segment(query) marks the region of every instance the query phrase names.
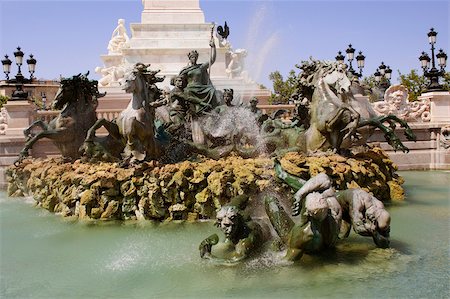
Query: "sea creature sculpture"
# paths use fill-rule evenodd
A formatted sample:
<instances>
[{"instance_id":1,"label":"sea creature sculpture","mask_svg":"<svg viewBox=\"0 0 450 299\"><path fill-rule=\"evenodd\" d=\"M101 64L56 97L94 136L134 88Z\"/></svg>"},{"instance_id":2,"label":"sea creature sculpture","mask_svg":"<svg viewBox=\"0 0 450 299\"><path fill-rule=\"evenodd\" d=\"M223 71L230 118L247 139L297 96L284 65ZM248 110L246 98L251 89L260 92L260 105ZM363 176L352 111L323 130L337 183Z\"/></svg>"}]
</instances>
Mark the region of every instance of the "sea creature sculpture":
<instances>
[{"instance_id":1,"label":"sea creature sculpture","mask_svg":"<svg viewBox=\"0 0 450 299\"><path fill-rule=\"evenodd\" d=\"M263 234L261 226L247 215L245 215L244 210L248 201L248 196L242 195L232 199L229 204L225 205L217 212L215 224L225 234L225 239L219 243L219 238L217 234L212 235L202 241L199 247L201 258L208 259L218 263L229 264L237 263L245 259L261 245L263 241Z\"/></svg>"},{"instance_id":2,"label":"sea creature sculpture","mask_svg":"<svg viewBox=\"0 0 450 299\"><path fill-rule=\"evenodd\" d=\"M342 210L335 196L335 192L330 179L326 174L320 174L303 183L305 184L295 193L292 216L300 216L291 220L288 215L275 197L266 197L265 202L266 211L273 226L281 239L285 244L287 248L287 252L285 258L290 261L295 261L300 259L304 253L316 253L328 248L334 247L339 235L342 217Z\"/></svg>"},{"instance_id":3,"label":"sea creature sculpture","mask_svg":"<svg viewBox=\"0 0 450 299\"><path fill-rule=\"evenodd\" d=\"M331 214L336 215L335 219L342 219L339 222L340 237L348 237L352 225L355 232L362 236L371 236L377 247L384 248L389 247L390 225L390 215L386 210L382 202L369 193L359 188L342 190L335 191L332 185L332 180L324 173L319 174L306 181L290 174L283 170L278 160L275 160L275 171L277 176L287 184L295 191L292 213L295 216L306 212L310 215L309 208L303 204L308 195L317 192L322 192L326 198L336 198L330 202L333 209ZM340 217L336 205L336 200L341 210Z\"/></svg>"}]
</instances>

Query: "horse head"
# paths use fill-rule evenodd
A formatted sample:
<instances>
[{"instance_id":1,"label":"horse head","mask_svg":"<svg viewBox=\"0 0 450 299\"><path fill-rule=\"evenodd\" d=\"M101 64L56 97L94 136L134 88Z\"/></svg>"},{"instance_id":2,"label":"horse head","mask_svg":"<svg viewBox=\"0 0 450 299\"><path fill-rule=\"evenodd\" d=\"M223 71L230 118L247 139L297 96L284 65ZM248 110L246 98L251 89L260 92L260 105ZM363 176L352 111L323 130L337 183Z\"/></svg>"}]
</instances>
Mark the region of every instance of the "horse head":
<instances>
[{"instance_id":1,"label":"horse head","mask_svg":"<svg viewBox=\"0 0 450 299\"><path fill-rule=\"evenodd\" d=\"M328 70L322 74L322 78L323 82L329 85L338 95L347 93L350 91L351 83L350 79L346 76L346 65L344 64L335 62L331 64Z\"/></svg>"},{"instance_id":2,"label":"horse head","mask_svg":"<svg viewBox=\"0 0 450 299\"><path fill-rule=\"evenodd\" d=\"M90 81L87 77L88 73L84 75L79 74L71 77L72 78L63 78L60 83L60 86L58 90L51 108L59 110L64 108L66 104L92 105L95 109L98 103L97 99L105 95L107 93L101 94L98 90L98 82L95 80Z\"/></svg>"},{"instance_id":3,"label":"horse head","mask_svg":"<svg viewBox=\"0 0 450 299\"><path fill-rule=\"evenodd\" d=\"M139 94L144 92L145 88L145 75L144 75L146 71L148 66L142 63L136 63L133 69L125 73L124 77L120 80L120 86L121 84L123 90L128 93L137 93Z\"/></svg>"},{"instance_id":4,"label":"horse head","mask_svg":"<svg viewBox=\"0 0 450 299\"><path fill-rule=\"evenodd\" d=\"M154 71L149 69L150 64L137 63L132 70L126 73L124 77L121 81L122 88L125 92L129 93L133 93L134 97L141 100L141 103L146 102L147 104L154 101L159 99L161 92L158 87L156 87L155 83L161 82L165 79L156 75L161 71L159 70Z\"/></svg>"},{"instance_id":5,"label":"horse head","mask_svg":"<svg viewBox=\"0 0 450 299\"><path fill-rule=\"evenodd\" d=\"M76 84L74 83L76 80L80 80L81 73L77 75L76 75L71 78L62 78L60 82L60 86L55 96L55 98L52 104L52 109L61 110L65 105L69 103L75 99L75 101L77 96L76 91L76 87L75 89Z\"/></svg>"}]
</instances>

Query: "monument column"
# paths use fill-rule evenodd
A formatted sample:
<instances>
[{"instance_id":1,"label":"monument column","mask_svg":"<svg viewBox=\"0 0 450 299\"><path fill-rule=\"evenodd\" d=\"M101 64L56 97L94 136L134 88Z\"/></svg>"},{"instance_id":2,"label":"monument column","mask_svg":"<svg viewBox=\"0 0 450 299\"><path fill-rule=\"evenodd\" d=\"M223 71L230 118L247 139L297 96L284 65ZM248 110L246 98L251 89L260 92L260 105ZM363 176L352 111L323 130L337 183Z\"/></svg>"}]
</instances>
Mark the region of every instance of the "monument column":
<instances>
[{"instance_id":1,"label":"monument column","mask_svg":"<svg viewBox=\"0 0 450 299\"><path fill-rule=\"evenodd\" d=\"M141 23L144 24L204 24L205 20L203 12L200 7L199 0L142 0L144 7L144 9L141 15Z\"/></svg>"}]
</instances>

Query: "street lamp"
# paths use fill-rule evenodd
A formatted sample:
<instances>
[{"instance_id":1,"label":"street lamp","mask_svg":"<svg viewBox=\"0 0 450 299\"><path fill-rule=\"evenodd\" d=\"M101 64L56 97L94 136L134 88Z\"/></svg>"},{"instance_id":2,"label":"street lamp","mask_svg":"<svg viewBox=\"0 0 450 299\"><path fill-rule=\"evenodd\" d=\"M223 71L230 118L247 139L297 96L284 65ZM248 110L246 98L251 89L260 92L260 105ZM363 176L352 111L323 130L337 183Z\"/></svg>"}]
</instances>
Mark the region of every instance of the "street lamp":
<instances>
[{"instance_id":1,"label":"street lamp","mask_svg":"<svg viewBox=\"0 0 450 299\"><path fill-rule=\"evenodd\" d=\"M9 76L11 69L12 62L6 54L4 59L2 60L3 70L6 76L6 83L10 83L15 84L16 90L13 92L11 100L26 100L28 97L28 93L23 90L23 84L31 83L33 79L33 74L35 73L35 69L37 61L34 58L32 54L31 54L29 59L26 60L30 74L30 79L25 78L22 73L21 70L23 63L24 52L22 52L20 47L17 47L17 51L14 52L15 61L18 68L18 71L14 79L10 79Z\"/></svg>"},{"instance_id":2,"label":"street lamp","mask_svg":"<svg viewBox=\"0 0 450 299\"><path fill-rule=\"evenodd\" d=\"M354 56L355 50L352 46L351 43L346 50L347 59L349 62L349 67L348 71L350 74L359 78L362 77L362 69L364 68L365 58L365 57L360 50L359 53L356 57L357 65L359 69L359 74L353 69L352 62L355 58ZM337 56L335 58L338 63L344 63L345 58L341 51L339 51Z\"/></svg>"},{"instance_id":3,"label":"street lamp","mask_svg":"<svg viewBox=\"0 0 450 299\"><path fill-rule=\"evenodd\" d=\"M390 85L390 80L392 76L392 69L388 66L385 65L384 62L381 62L380 66L379 66L374 74L374 77L377 85L384 90L388 90L387 89Z\"/></svg>"},{"instance_id":4,"label":"street lamp","mask_svg":"<svg viewBox=\"0 0 450 299\"><path fill-rule=\"evenodd\" d=\"M430 82L427 87L428 91L443 91L443 87L439 83L439 77L444 77L447 58L446 54L441 48L436 56L440 70L437 69L435 63L435 53L434 55L437 32L432 27L428 35L429 42L431 45L431 59L426 52L422 52L419 58L425 77L429 78ZM430 60L431 62L431 70L430 67Z\"/></svg>"}]
</instances>

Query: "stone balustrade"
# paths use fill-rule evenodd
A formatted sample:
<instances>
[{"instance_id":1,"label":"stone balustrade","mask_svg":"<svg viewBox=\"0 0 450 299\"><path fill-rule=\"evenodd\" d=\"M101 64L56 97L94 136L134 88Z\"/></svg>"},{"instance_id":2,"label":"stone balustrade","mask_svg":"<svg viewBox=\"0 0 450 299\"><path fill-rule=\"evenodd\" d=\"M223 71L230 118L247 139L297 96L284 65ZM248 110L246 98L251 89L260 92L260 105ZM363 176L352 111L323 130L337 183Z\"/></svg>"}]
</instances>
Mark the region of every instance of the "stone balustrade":
<instances>
[{"instance_id":1,"label":"stone balustrade","mask_svg":"<svg viewBox=\"0 0 450 299\"><path fill-rule=\"evenodd\" d=\"M40 120L41 120L48 123L49 122L58 116L60 112L59 110L38 110L33 114L32 119L33 121ZM104 118L110 121L118 117L119 113L124 109L97 109L96 113L98 119Z\"/></svg>"}]
</instances>

